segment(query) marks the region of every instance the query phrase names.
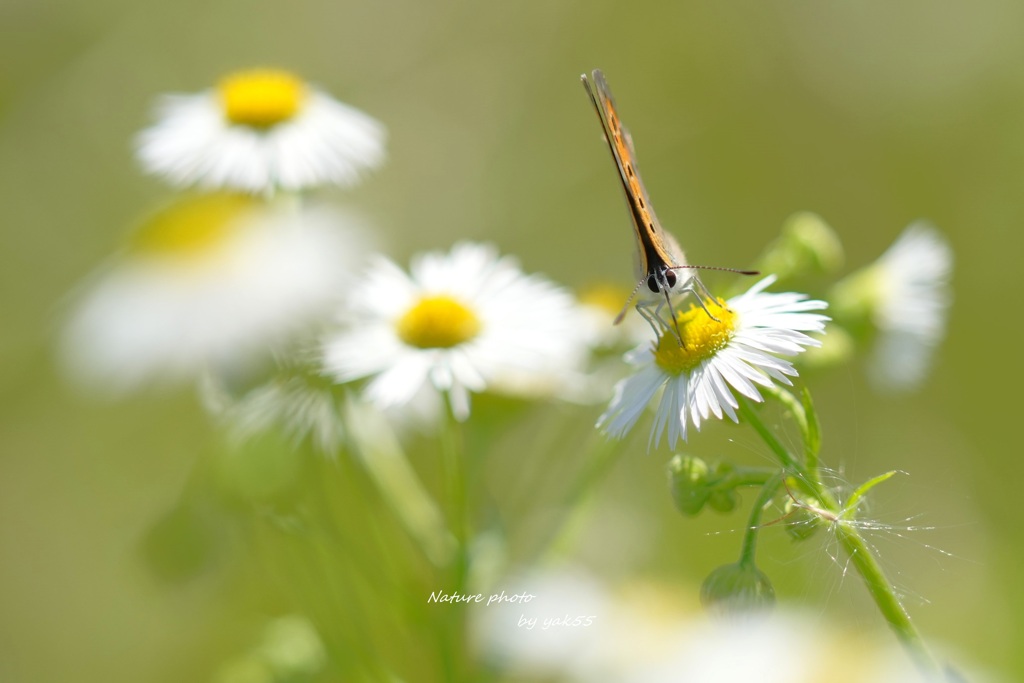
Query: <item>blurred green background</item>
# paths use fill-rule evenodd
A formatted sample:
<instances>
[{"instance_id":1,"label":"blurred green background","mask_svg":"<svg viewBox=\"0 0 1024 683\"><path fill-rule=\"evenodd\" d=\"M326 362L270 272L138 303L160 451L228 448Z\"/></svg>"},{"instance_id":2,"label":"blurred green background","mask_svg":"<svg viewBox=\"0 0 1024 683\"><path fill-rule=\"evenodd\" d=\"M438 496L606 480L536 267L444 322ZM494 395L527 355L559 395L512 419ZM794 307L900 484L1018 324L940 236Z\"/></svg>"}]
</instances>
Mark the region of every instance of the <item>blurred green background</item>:
<instances>
[{"instance_id":1,"label":"blurred green background","mask_svg":"<svg viewBox=\"0 0 1024 683\"><path fill-rule=\"evenodd\" d=\"M810 378L824 424L826 461L853 483L893 468L910 473L877 490L871 516L897 527L873 538L923 631L949 651L1014 680L1024 679L1023 509L1015 505L1024 471L1012 410L1019 408L1021 319L1005 313L1018 302L1024 198L1024 4L1010 0L876 2L568 2L319 2L2 0L0 15L0 201L2 215L0 374L0 681L204 681L247 617L217 572L172 585L156 580L139 561L140 538L174 503L214 433L191 390L148 394L117 403L99 402L70 388L54 366L53 344L66 294L107 256L136 217L170 193L159 181L141 176L132 158L131 136L150 121L151 103L160 92L201 90L229 70L262 64L289 68L383 121L390 129L390 164L358 190L332 195L373 219L385 248L398 259L463 238L491 240L535 270L573 287L608 279L632 285L630 230L622 197L578 74L599 66L605 71L634 139L648 189L664 224L680 239L692 261L742 267L750 263L794 210L817 211L841 234L851 268L876 258L911 219L929 218L950 238L956 254L955 297L949 332L927 385L914 396L880 397L870 391L857 367ZM639 441L606 480L592 533L580 544L580 560L600 576L647 576L696 585L710 569L735 557L741 516L681 519L664 491L665 451L645 455ZM791 545L782 533L766 535L761 561L783 600L803 601L848 623L880 626L861 586L815 548ZM713 425L691 443L690 451L756 462L768 456L749 431Z\"/></svg>"}]
</instances>

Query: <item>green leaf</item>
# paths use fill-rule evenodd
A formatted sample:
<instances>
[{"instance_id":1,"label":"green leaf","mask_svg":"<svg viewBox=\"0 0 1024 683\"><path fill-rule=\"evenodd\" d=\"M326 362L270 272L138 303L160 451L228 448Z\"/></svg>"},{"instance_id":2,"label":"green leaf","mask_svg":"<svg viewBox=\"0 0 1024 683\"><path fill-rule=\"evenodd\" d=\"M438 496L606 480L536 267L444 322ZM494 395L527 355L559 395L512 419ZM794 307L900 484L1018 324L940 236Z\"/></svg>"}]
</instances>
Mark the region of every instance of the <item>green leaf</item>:
<instances>
[{"instance_id":1,"label":"green leaf","mask_svg":"<svg viewBox=\"0 0 1024 683\"><path fill-rule=\"evenodd\" d=\"M901 471L893 470L877 476L864 483L854 491L847 502L843 511L840 516L843 519L852 519L860 502L869 490L877 485L889 479Z\"/></svg>"}]
</instances>

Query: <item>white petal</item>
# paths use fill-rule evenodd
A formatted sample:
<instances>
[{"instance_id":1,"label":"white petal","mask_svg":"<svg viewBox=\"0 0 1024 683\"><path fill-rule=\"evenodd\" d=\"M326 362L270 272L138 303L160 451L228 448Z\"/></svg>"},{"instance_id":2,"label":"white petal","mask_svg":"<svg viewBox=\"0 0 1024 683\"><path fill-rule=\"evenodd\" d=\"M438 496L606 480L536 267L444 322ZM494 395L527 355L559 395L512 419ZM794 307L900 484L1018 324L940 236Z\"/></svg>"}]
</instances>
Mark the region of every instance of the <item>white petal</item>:
<instances>
[{"instance_id":1,"label":"white petal","mask_svg":"<svg viewBox=\"0 0 1024 683\"><path fill-rule=\"evenodd\" d=\"M380 166L384 160L385 131L382 126L364 113L334 100L320 91L312 90L298 114L293 119L275 125L266 130L231 124L226 120L215 91L210 90L196 95L166 97L158 106L156 123L138 136L137 156L145 171L163 176L175 184L234 189L255 193L271 191L277 187L292 191L330 184L344 187L354 185L366 171Z\"/></svg>"}]
</instances>

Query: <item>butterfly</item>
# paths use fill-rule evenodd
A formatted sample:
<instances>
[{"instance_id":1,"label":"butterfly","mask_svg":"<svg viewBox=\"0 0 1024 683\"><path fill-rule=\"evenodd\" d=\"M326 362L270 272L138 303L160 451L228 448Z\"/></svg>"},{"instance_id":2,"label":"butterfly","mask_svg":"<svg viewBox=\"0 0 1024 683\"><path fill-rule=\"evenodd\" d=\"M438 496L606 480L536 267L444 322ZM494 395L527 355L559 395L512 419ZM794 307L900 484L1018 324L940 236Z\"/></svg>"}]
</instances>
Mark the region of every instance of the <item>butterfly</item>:
<instances>
[{"instance_id":1,"label":"butterfly","mask_svg":"<svg viewBox=\"0 0 1024 683\"><path fill-rule=\"evenodd\" d=\"M704 297L715 299L692 269L708 267L687 265L684 253L675 238L663 229L655 214L648 195L637 169L632 139L626 128L622 126L611 92L602 72L594 69L590 80L584 73L581 80L598 116L618 171L632 219L637 250L636 268L638 283L614 323L620 323L630 305L645 284L651 294L638 301L636 308L659 336L663 330L673 329L681 345L682 340L670 294L676 292L693 294L708 315L713 318L704 303ZM659 314L666 304L672 314L671 328ZM753 271L732 271L747 274L757 274ZM679 271L691 271L681 275Z\"/></svg>"}]
</instances>

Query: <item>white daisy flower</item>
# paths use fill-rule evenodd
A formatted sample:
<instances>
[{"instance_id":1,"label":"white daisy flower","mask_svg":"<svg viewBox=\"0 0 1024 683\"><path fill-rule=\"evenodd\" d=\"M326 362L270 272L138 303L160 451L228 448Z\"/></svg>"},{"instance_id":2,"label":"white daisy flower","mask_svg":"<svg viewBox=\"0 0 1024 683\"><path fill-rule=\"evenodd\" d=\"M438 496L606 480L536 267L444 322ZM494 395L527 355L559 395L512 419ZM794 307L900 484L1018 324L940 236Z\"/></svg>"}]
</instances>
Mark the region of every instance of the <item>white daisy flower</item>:
<instances>
[{"instance_id":1,"label":"white daisy flower","mask_svg":"<svg viewBox=\"0 0 1024 683\"><path fill-rule=\"evenodd\" d=\"M365 171L381 166L385 158L385 131L382 125L361 111L337 101L285 71L264 69L239 72L225 77L216 88L194 95L166 95L157 108L158 122L138 135L137 156L145 171L162 176L176 185L231 189L255 193L270 192L277 188L294 191L325 185L352 186Z\"/></svg>"},{"instance_id":2,"label":"white daisy flower","mask_svg":"<svg viewBox=\"0 0 1024 683\"><path fill-rule=\"evenodd\" d=\"M212 194L186 198L153 215L134 236L130 244L107 267L85 283L70 314L63 339L63 357L72 376L88 385L119 393L152 381L196 376L206 368L233 373L266 356L267 350L318 320L336 303L337 295L365 252L360 235L349 218L323 208L301 208L281 202L270 205L245 195Z\"/></svg>"},{"instance_id":3,"label":"white daisy flower","mask_svg":"<svg viewBox=\"0 0 1024 683\"><path fill-rule=\"evenodd\" d=\"M681 344L674 328L662 334L656 344L638 348L627 354L627 361L638 368L634 375L617 383L612 401L598 422L598 427L615 437L620 437L633 427L650 401L663 389L650 440L656 446L667 428L669 447L673 448L679 439L686 439L688 423L697 428L712 415L719 419L726 415L736 422L738 403L733 390L754 401L763 400L756 385L769 386L775 381L790 385L789 377L797 374L792 364L778 356L795 356L807 347L821 344L803 332L822 332L827 317L809 312L824 309L828 304L793 293L766 293L762 291L775 281L773 276L764 279L744 293L724 302L705 301L706 308L717 320L695 305L677 317Z\"/></svg>"},{"instance_id":4,"label":"white daisy flower","mask_svg":"<svg viewBox=\"0 0 1024 683\"><path fill-rule=\"evenodd\" d=\"M869 360L869 377L878 388L885 390L903 390L913 388L925 378L935 349L943 337L951 298L950 283L953 261L952 251L946 240L929 223L917 222L908 227L886 252L874 263L875 288L878 295L872 317L879 333Z\"/></svg>"},{"instance_id":5,"label":"white daisy flower","mask_svg":"<svg viewBox=\"0 0 1024 683\"><path fill-rule=\"evenodd\" d=\"M487 390L530 396L558 391L563 381L581 362L584 347L576 326L577 314L572 296L542 277L523 274L514 258L500 257L492 246L461 242L448 253L432 252L413 259L410 277L389 260L380 256L352 292L348 328L326 341L324 360L326 371L341 383L372 376L363 393L381 409L408 406L439 392L448 394L454 415L463 420L469 415L469 393Z\"/></svg>"}]
</instances>

